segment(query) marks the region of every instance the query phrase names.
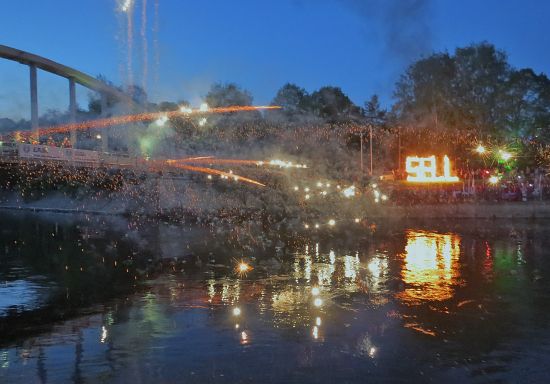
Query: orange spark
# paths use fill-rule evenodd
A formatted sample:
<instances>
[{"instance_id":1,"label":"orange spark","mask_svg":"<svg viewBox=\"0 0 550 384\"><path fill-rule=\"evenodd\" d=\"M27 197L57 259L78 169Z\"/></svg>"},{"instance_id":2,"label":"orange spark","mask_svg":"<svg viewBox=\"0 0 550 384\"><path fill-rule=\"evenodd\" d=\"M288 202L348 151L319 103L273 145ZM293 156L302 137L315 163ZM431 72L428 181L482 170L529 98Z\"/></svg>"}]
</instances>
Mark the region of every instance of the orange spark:
<instances>
[{"instance_id":1,"label":"orange spark","mask_svg":"<svg viewBox=\"0 0 550 384\"><path fill-rule=\"evenodd\" d=\"M39 135L44 136L59 133L66 133L72 131L86 130L93 128L97 129L136 122L156 120L160 118L171 118L181 116L187 116L191 114L226 113L248 111L281 109L277 106L231 106L225 107L210 108L207 110L193 109L189 112L183 112L179 110L164 112L155 112L126 115L74 123L64 124L56 126L39 128ZM19 131L20 135L28 136L32 135L32 131Z\"/></svg>"},{"instance_id":2,"label":"orange spark","mask_svg":"<svg viewBox=\"0 0 550 384\"><path fill-rule=\"evenodd\" d=\"M247 273L253 269L253 267L241 259L237 264L235 267L235 272L240 276L246 276Z\"/></svg>"},{"instance_id":3,"label":"orange spark","mask_svg":"<svg viewBox=\"0 0 550 384\"><path fill-rule=\"evenodd\" d=\"M219 170L203 167L199 167L175 163L173 160L168 160L167 163L172 166L178 168L193 171L209 174L223 176L229 178L231 178L235 180L242 181L252 184L264 187L265 185L255 180L234 174L225 172Z\"/></svg>"},{"instance_id":4,"label":"orange spark","mask_svg":"<svg viewBox=\"0 0 550 384\"><path fill-rule=\"evenodd\" d=\"M218 159L211 156L207 157L200 157L181 159L169 160L169 162L188 163L199 163L218 164L253 165L261 165L262 161L253 160L235 159Z\"/></svg>"}]
</instances>

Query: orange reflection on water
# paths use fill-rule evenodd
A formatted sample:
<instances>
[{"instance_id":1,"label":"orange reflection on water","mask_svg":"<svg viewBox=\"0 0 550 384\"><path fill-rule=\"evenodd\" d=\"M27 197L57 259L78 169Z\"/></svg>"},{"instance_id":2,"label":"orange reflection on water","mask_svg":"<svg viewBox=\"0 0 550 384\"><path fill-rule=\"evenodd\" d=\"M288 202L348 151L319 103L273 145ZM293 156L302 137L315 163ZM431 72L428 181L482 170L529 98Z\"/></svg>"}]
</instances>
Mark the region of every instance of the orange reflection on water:
<instances>
[{"instance_id":1,"label":"orange reflection on water","mask_svg":"<svg viewBox=\"0 0 550 384\"><path fill-rule=\"evenodd\" d=\"M397 296L405 302L414 304L423 301L442 301L452 297L454 290L454 286L458 283L459 273L460 237L455 234L442 234L424 231L409 231L406 233L407 239L407 244L405 248L403 268L401 274L403 281L406 285L406 289Z\"/></svg>"}]
</instances>

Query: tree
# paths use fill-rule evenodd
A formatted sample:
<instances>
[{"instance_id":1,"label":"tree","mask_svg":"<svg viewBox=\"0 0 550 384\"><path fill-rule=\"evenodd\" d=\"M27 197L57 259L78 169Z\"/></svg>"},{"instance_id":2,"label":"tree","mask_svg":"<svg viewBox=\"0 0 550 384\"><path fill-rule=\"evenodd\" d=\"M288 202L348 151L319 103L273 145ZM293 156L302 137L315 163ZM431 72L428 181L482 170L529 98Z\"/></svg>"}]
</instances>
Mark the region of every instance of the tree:
<instances>
[{"instance_id":1,"label":"tree","mask_svg":"<svg viewBox=\"0 0 550 384\"><path fill-rule=\"evenodd\" d=\"M205 100L209 107L215 107L242 106L251 105L253 100L251 94L247 91L242 89L237 85L233 83L226 84L216 83L211 88L207 94Z\"/></svg>"},{"instance_id":2,"label":"tree","mask_svg":"<svg viewBox=\"0 0 550 384\"><path fill-rule=\"evenodd\" d=\"M376 128L380 129L386 127L387 112L381 108L378 96L375 94L367 101L365 103L364 113L367 124L371 125Z\"/></svg>"},{"instance_id":3,"label":"tree","mask_svg":"<svg viewBox=\"0 0 550 384\"><path fill-rule=\"evenodd\" d=\"M514 97L510 93L510 80L514 72L507 62L505 53L496 49L492 44L482 43L462 48L457 48L453 57L447 53L437 53L413 63L397 83L394 95L396 100L395 109L399 124L408 128L408 132L414 134L417 141L428 147L435 146L454 147L461 142L466 145L477 137L504 137L508 131Z\"/></svg>"},{"instance_id":4,"label":"tree","mask_svg":"<svg viewBox=\"0 0 550 384\"><path fill-rule=\"evenodd\" d=\"M325 86L312 93L310 100L311 100L311 108L314 113L320 117L325 119L329 122L338 122L356 120L361 117L361 110L342 91L339 87Z\"/></svg>"},{"instance_id":5,"label":"tree","mask_svg":"<svg viewBox=\"0 0 550 384\"><path fill-rule=\"evenodd\" d=\"M284 113L288 115L303 114L309 110L310 106L308 93L302 88L292 83L288 83L279 89L271 104L282 107Z\"/></svg>"},{"instance_id":6,"label":"tree","mask_svg":"<svg viewBox=\"0 0 550 384\"><path fill-rule=\"evenodd\" d=\"M173 102L163 101L158 104L158 110L162 112L173 111L177 110L178 108L178 104Z\"/></svg>"},{"instance_id":7,"label":"tree","mask_svg":"<svg viewBox=\"0 0 550 384\"><path fill-rule=\"evenodd\" d=\"M398 116L401 124L433 128L438 130L444 127L454 128L453 123L453 82L456 71L454 59L446 53L442 54L435 54L412 64L398 82L394 94L396 101L394 109Z\"/></svg>"},{"instance_id":8,"label":"tree","mask_svg":"<svg viewBox=\"0 0 550 384\"><path fill-rule=\"evenodd\" d=\"M10 132L16 129L17 127L17 123L11 119L7 118L0 118L0 133L5 133Z\"/></svg>"},{"instance_id":9,"label":"tree","mask_svg":"<svg viewBox=\"0 0 550 384\"><path fill-rule=\"evenodd\" d=\"M550 128L550 80L543 74L537 75L530 69L522 69L512 73L507 83L505 99L505 115L507 132L509 135L523 138L543 140L547 142L550 138L550 133L548 128Z\"/></svg>"},{"instance_id":10,"label":"tree","mask_svg":"<svg viewBox=\"0 0 550 384\"><path fill-rule=\"evenodd\" d=\"M470 158L472 147L477 140L501 143L510 145L523 154L522 161L525 165L529 162L533 163L535 156L529 156L537 146L544 146L550 143L550 80L543 74L538 75L531 69L515 69L511 67L504 52L487 43L480 43L457 49L452 56L446 53L433 54L412 64L396 84L395 99L396 125L404 128L401 136L404 146L419 153L425 152L436 153L443 151L456 157Z\"/></svg>"},{"instance_id":11,"label":"tree","mask_svg":"<svg viewBox=\"0 0 550 384\"><path fill-rule=\"evenodd\" d=\"M147 103L147 98L148 100L147 94L144 88L138 85L129 85L126 90L126 92L133 100L136 104L141 105L146 105Z\"/></svg>"},{"instance_id":12,"label":"tree","mask_svg":"<svg viewBox=\"0 0 550 384\"><path fill-rule=\"evenodd\" d=\"M95 115L99 115L102 114L102 109L101 94L94 92L90 92L88 96L89 99L88 104L88 108L89 112ZM107 93L102 96L105 98L105 105L108 110L112 109L118 102L118 99L112 94ZM107 79L104 75L98 75L96 78L99 80L112 87L115 87L113 83ZM121 90L120 86L115 88Z\"/></svg>"},{"instance_id":13,"label":"tree","mask_svg":"<svg viewBox=\"0 0 550 384\"><path fill-rule=\"evenodd\" d=\"M456 69L452 84L454 92L452 100L454 110L458 112L454 124L461 124L467 129L480 134L499 135L500 131L505 130L506 122L504 118L507 107L504 97L508 80L512 72L504 52L496 49L492 44L483 43L456 49L454 60Z\"/></svg>"}]
</instances>

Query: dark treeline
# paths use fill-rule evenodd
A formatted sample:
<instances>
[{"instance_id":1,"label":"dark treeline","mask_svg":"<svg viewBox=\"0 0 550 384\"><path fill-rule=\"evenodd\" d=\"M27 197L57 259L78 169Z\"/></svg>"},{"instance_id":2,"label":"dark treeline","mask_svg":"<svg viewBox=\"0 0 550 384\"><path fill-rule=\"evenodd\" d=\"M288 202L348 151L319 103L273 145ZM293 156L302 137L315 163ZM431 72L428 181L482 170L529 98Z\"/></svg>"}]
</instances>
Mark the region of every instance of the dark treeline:
<instances>
[{"instance_id":1,"label":"dark treeline","mask_svg":"<svg viewBox=\"0 0 550 384\"><path fill-rule=\"evenodd\" d=\"M213 127L235 124L271 123L287 129L289 125L317 124L337 128L342 126L373 127L375 139L386 147L394 146L395 139L399 134L403 147L419 153L441 150L458 157L466 157L474 143L479 142L511 146L539 164L548 157L546 148L550 143L550 81L545 74L538 74L528 68L516 69L509 64L506 53L486 42L456 49L454 53L436 53L412 63L401 76L395 86L393 104L385 107L380 105L377 95L373 95L360 106L355 103L337 86L324 86L310 93L298 85L287 83L278 90L271 104L281 106L282 110L263 114L248 113L237 116L213 116L204 121L179 118L173 119L172 126L178 135L185 137L206 132ZM213 85L203 99L211 107L253 104L253 95L234 83L218 84ZM148 103L145 91L136 85L126 90L145 109L152 111L174 110L190 103L183 100L175 102ZM94 118L102 114L100 101L97 95L91 94L87 110L79 110L79 120ZM39 121L44 126L67 121L67 113L49 111ZM0 119L0 132L30 128L27 120L16 122L7 119ZM104 116L115 113L116 100L109 99ZM353 144L358 139L347 136L347 142Z\"/></svg>"}]
</instances>

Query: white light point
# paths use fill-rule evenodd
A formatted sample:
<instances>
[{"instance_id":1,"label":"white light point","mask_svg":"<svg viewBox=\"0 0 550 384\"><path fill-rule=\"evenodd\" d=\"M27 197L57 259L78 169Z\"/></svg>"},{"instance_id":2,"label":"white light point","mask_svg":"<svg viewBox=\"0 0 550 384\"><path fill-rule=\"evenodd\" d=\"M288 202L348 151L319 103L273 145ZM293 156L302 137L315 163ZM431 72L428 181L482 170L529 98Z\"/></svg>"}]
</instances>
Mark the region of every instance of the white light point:
<instances>
[{"instance_id":1,"label":"white light point","mask_svg":"<svg viewBox=\"0 0 550 384\"><path fill-rule=\"evenodd\" d=\"M501 155L502 159L505 161L511 160L512 156L511 154L507 152L503 152Z\"/></svg>"},{"instance_id":2,"label":"white light point","mask_svg":"<svg viewBox=\"0 0 550 384\"><path fill-rule=\"evenodd\" d=\"M200 112L207 112L209 111L209 107L207 103L201 103L199 109Z\"/></svg>"},{"instance_id":3,"label":"white light point","mask_svg":"<svg viewBox=\"0 0 550 384\"><path fill-rule=\"evenodd\" d=\"M165 125L168 120L168 117L164 115L163 115L156 120L156 124L161 127Z\"/></svg>"},{"instance_id":4,"label":"white light point","mask_svg":"<svg viewBox=\"0 0 550 384\"><path fill-rule=\"evenodd\" d=\"M191 108L187 106L181 106L180 108L180 112L186 114L191 114L193 112Z\"/></svg>"},{"instance_id":5,"label":"white light point","mask_svg":"<svg viewBox=\"0 0 550 384\"><path fill-rule=\"evenodd\" d=\"M369 347L368 353L369 357L374 358L376 354L377 350L376 347L371 347L370 349Z\"/></svg>"},{"instance_id":6,"label":"white light point","mask_svg":"<svg viewBox=\"0 0 550 384\"><path fill-rule=\"evenodd\" d=\"M314 326L313 329L312 334L314 338L314 339L318 339L318 326Z\"/></svg>"},{"instance_id":7,"label":"white light point","mask_svg":"<svg viewBox=\"0 0 550 384\"><path fill-rule=\"evenodd\" d=\"M355 185L354 187L353 185L349 187L344 189L343 192L342 192L345 197L349 198L355 196Z\"/></svg>"},{"instance_id":8,"label":"white light point","mask_svg":"<svg viewBox=\"0 0 550 384\"><path fill-rule=\"evenodd\" d=\"M105 343L106 340L108 335L108 332L105 326L102 326L102 330L100 342L103 343Z\"/></svg>"},{"instance_id":9,"label":"white light point","mask_svg":"<svg viewBox=\"0 0 550 384\"><path fill-rule=\"evenodd\" d=\"M122 12L128 12L131 8L133 4L133 0L124 0L122 3L121 8Z\"/></svg>"}]
</instances>

